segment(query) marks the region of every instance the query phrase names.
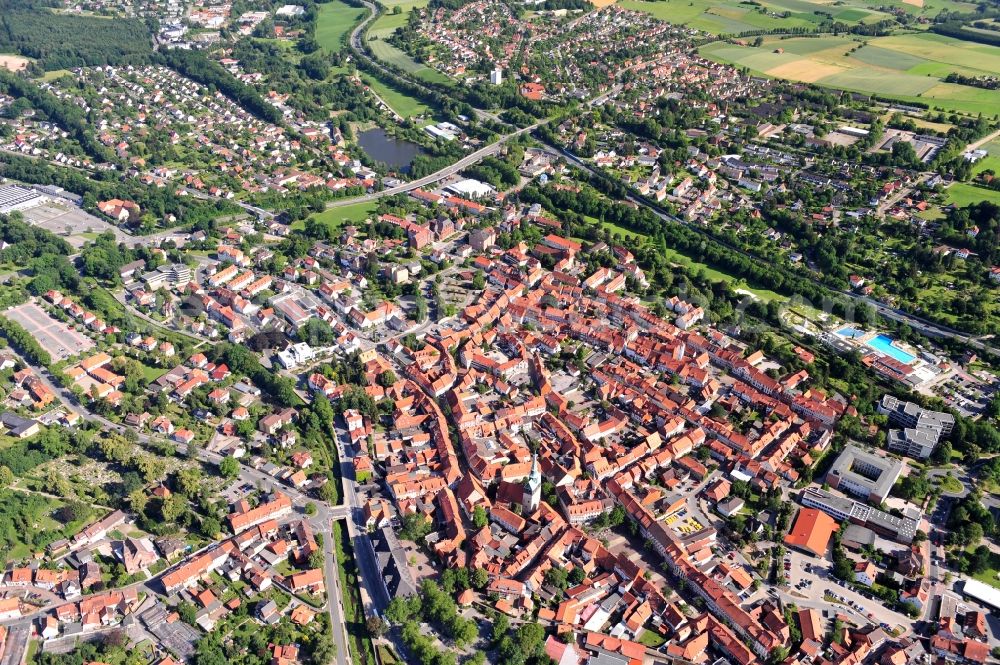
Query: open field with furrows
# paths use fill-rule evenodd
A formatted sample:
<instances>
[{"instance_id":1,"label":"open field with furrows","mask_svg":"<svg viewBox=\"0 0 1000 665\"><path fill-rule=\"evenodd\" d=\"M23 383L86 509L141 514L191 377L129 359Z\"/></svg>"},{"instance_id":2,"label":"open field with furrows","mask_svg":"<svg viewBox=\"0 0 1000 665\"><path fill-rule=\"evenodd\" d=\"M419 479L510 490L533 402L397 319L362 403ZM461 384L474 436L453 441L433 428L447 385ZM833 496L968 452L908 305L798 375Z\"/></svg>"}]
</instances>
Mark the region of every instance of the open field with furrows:
<instances>
[{"instance_id":1,"label":"open field with furrows","mask_svg":"<svg viewBox=\"0 0 1000 665\"><path fill-rule=\"evenodd\" d=\"M946 0L919 0L878 2L871 0L762 0L751 2L747 0L618 0L620 6L649 13L658 18L714 34L737 34L753 30L782 28L786 29L814 27L830 17L837 21L849 24L872 23L892 17L887 8L898 8L916 16L934 16L943 11L973 11L976 7L969 3Z\"/></svg>"},{"instance_id":2,"label":"open field with furrows","mask_svg":"<svg viewBox=\"0 0 1000 665\"><path fill-rule=\"evenodd\" d=\"M994 115L1000 112L1000 92L942 82L951 71L972 76L1000 76L1000 48L967 42L929 33L867 38L867 44L859 37L803 37L782 39L778 37L767 37L759 48L724 42L715 42L702 48L701 53L708 58L747 68L758 74L847 90L893 97L905 102L920 102L949 111Z\"/></svg>"},{"instance_id":3,"label":"open field with furrows","mask_svg":"<svg viewBox=\"0 0 1000 665\"><path fill-rule=\"evenodd\" d=\"M332 0L331 2L320 4L318 17L316 23L315 38L322 48L330 52L338 52L344 47L347 37L352 29L367 14L364 9L353 7L339 0Z\"/></svg>"}]
</instances>

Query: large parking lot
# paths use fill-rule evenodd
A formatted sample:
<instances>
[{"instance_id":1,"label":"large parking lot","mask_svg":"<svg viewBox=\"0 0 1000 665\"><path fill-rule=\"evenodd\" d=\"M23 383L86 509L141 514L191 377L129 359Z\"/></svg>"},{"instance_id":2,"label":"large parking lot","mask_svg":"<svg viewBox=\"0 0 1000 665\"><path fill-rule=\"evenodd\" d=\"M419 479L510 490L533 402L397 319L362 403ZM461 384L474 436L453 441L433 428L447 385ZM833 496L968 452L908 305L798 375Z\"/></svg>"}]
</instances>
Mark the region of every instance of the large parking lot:
<instances>
[{"instance_id":1,"label":"large parking lot","mask_svg":"<svg viewBox=\"0 0 1000 665\"><path fill-rule=\"evenodd\" d=\"M6 317L19 324L48 352L54 361L59 361L90 350L96 345L91 339L52 317L33 301L9 309L4 313Z\"/></svg>"},{"instance_id":2,"label":"large parking lot","mask_svg":"<svg viewBox=\"0 0 1000 665\"><path fill-rule=\"evenodd\" d=\"M880 625L887 630L910 625L910 619L886 607L876 598L864 596L832 576L832 564L826 559L819 559L805 555L795 550L789 550L782 564L788 577L789 588L786 596L800 606L827 609L835 609L863 625L869 621ZM832 601L828 600L827 596L832 597Z\"/></svg>"},{"instance_id":3,"label":"large parking lot","mask_svg":"<svg viewBox=\"0 0 1000 665\"><path fill-rule=\"evenodd\" d=\"M88 240L84 234L99 233L109 230L115 231L116 235L121 233L116 227L104 220L88 213L68 202L57 200L42 204L22 211L25 220L34 225L38 226L64 238L74 246L78 248Z\"/></svg>"},{"instance_id":4,"label":"large parking lot","mask_svg":"<svg viewBox=\"0 0 1000 665\"><path fill-rule=\"evenodd\" d=\"M949 375L946 380L935 385L932 393L942 398L947 404L966 417L974 417L983 413L997 391L995 383L981 380L963 372L957 371Z\"/></svg>"}]
</instances>

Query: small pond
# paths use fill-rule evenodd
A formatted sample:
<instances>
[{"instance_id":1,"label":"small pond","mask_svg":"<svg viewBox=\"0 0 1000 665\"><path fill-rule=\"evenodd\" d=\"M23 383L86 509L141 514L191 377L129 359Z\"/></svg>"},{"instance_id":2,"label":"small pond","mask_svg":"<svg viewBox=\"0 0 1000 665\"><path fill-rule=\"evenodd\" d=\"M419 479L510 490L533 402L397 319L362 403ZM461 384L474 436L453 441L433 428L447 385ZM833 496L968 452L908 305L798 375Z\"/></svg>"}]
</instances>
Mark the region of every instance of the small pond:
<instances>
[{"instance_id":1,"label":"small pond","mask_svg":"<svg viewBox=\"0 0 1000 665\"><path fill-rule=\"evenodd\" d=\"M395 138L389 135L380 126L358 134L358 142L360 146L373 160L384 163L391 169L405 173L409 170L410 164L414 158L424 153L422 147L410 141Z\"/></svg>"}]
</instances>

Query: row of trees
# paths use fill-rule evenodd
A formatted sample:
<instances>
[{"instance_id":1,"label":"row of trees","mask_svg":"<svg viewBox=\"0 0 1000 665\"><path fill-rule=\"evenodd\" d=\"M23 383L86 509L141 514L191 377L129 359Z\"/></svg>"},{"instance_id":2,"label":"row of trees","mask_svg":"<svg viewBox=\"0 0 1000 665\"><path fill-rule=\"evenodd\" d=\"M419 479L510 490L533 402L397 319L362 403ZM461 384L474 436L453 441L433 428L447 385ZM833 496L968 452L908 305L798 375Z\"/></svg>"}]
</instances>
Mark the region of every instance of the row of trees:
<instances>
[{"instance_id":1,"label":"row of trees","mask_svg":"<svg viewBox=\"0 0 1000 665\"><path fill-rule=\"evenodd\" d=\"M931 27L932 31L938 34L966 41L970 41L992 46L1000 46L1000 33L968 29L964 20L936 24Z\"/></svg>"},{"instance_id":2,"label":"row of trees","mask_svg":"<svg viewBox=\"0 0 1000 665\"><path fill-rule=\"evenodd\" d=\"M35 364L48 367L52 361L50 354L39 343L33 336L18 323L6 317L0 316L0 336L4 337L12 347Z\"/></svg>"},{"instance_id":3,"label":"row of trees","mask_svg":"<svg viewBox=\"0 0 1000 665\"><path fill-rule=\"evenodd\" d=\"M592 183L599 186L606 196L586 187L577 192L567 189L540 188L534 185L524 188L520 194L521 201L541 203L546 209L570 212L603 220L630 231L654 237L662 261L668 254L667 249L672 248L693 260L719 267L736 276L745 278L748 282L789 295L799 294L815 302L822 302L829 292L808 278L782 266L757 260L734 248L727 247L718 241L706 240L705 235L679 223L668 223L646 208L633 208L618 201L632 195L619 183L610 182L601 178L595 178Z\"/></svg>"}]
</instances>

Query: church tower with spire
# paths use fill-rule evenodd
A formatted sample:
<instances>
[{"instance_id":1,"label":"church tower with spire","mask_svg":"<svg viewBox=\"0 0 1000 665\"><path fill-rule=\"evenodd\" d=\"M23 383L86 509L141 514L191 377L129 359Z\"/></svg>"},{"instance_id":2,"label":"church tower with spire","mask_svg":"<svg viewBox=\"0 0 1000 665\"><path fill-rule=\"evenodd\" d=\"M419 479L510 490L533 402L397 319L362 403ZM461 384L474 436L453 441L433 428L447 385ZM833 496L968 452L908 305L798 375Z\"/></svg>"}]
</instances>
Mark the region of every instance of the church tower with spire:
<instances>
[{"instance_id":1,"label":"church tower with spire","mask_svg":"<svg viewBox=\"0 0 1000 665\"><path fill-rule=\"evenodd\" d=\"M536 452L533 456L532 466L530 473L527 479L523 485L522 506L524 515L531 515L539 508L541 496L542 479Z\"/></svg>"}]
</instances>

